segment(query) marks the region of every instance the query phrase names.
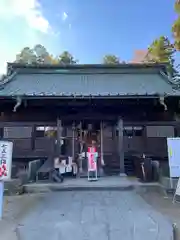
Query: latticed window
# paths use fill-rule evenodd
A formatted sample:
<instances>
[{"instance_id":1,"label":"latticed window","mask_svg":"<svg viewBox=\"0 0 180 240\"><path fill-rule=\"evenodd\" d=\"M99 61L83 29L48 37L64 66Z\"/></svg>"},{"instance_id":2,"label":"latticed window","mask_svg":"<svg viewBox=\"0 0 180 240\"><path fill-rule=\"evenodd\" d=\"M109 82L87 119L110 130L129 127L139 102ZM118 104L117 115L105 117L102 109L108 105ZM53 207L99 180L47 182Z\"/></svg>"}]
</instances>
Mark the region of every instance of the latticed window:
<instances>
[{"instance_id":1,"label":"latticed window","mask_svg":"<svg viewBox=\"0 0 180 240\"><path fill-rule=\"evenodd\" d=\"M38 126L37 128L36 126L36 131L35 136L38 137L56 137L57 133L57 127L43 126Z\"/></svg>"},{"instance_id":2,"label":"latticed window","mask_svg":"<svg viewBox=\"0 0 180 240\"><path fill-rule=\"evenodd\" d=\"M124 127L123 134L123 136L133 137L134 136L143 136L143 134L144 128L141 126L126 126L128 127Z\"/></svg>"},{"instance_id":3,"label":"latticed window","mask_svg":"<svg viewBox=\"0 0 180 240\"><path fill-rule=\"evenodd\" d=\"M5 138L13 138L15 139L18 138L16 139L21 138L31 138L32 134L32 127L24 126L15 126L13 127L4 127L3 136Z\"/></svg>"}]
</instances>

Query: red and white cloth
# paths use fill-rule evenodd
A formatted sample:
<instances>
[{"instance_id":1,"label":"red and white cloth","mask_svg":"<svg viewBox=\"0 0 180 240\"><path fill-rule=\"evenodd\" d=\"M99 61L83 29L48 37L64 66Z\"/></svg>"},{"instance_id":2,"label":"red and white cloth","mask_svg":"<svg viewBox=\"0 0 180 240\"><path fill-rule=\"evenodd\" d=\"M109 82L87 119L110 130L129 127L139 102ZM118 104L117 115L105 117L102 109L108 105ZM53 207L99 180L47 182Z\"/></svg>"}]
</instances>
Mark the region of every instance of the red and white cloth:
<instances>
[{"instance_id":1,"label":"red and white cloth","mask_svg":"<svg viewBox=\"0 0 180 240\"><path fill-rule=\"evenodd\" d=\"M97 155L98 155L97 151L95 147L88 147L88 171L96 171L97 169Z\"/></svg>"},{"instance_id":2,"label":"red and white cloth","mask_svg":"<svg viewBox=\"0 0 180 240\"><path fill-rule=\"evenodd\" d=\"M0 177L5 176L7 176L7 172L6 163L5 165L4 163L0 165Z\"/></svg>"}]
</instances>

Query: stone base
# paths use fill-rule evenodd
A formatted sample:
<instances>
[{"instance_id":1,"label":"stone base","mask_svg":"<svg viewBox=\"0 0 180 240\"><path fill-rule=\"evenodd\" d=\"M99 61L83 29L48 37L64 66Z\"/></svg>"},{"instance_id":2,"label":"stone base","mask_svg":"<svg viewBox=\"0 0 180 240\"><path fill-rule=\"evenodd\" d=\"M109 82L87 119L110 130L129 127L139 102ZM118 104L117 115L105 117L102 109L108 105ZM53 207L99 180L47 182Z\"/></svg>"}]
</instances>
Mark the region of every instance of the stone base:
<instances>
[{"instance_id":1,"label":"stone base","mask_svg":"<svg viewBox=\"0 0 180 240\"><path fill-rule=\"evenodd\" d=\"M119 176L122 177L127 177L127 174L125 173L120 173Z\"/></svg>"},{"instance_id":2,"label":"stone base","mask_svg":"<svg viewBox=\"0 0 180 240\"><path fill-rule=\"evenodd\" d=\"M104 171L105 170L101 167L98 172L98 175L101 177L105 176Z\"/></svg>"},{"instance_id":3,"label":"stone base","mask_svg":"<svg viewBox=\"0 0 180 240\"><path fill-rule=\"evenodd\" d=\"M178 178L173 178L165 177L161 177L160 182L165 189L168 190L175 190L177 186Z\"/></svg>"}]
</instances>

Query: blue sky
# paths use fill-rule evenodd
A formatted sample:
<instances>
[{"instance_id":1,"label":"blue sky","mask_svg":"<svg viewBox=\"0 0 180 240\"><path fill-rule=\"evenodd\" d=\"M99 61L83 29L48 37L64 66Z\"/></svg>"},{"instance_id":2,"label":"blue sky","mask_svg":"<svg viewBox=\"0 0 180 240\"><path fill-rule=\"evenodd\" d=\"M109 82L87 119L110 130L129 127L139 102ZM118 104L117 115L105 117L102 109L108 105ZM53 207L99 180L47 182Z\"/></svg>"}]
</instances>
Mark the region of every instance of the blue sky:
<instances>
[{"instance_id":1,"label":"blue sky","mask_svg":"<svg viewBox=\"0 0 180 240\"><path fill-rule=\"evenodd\" d=\"M0 72L5 71L6 61L13 61L16 55L23 47L28 46L32 47L38 43L42 44L51 52L56 55L67 49L78 59L80 63L100 63L105 54L115 54L122 60L128 61L132 59L134 51L138 49L146 49L151 42L160 35L165 35L172 39L171 28L172 24L176 17L173 7L173 0L133 0L129 1L125 0L93 0L89 1L85 0L0 0L0 35L1 43Z\"/></svg>"}]
</instances>

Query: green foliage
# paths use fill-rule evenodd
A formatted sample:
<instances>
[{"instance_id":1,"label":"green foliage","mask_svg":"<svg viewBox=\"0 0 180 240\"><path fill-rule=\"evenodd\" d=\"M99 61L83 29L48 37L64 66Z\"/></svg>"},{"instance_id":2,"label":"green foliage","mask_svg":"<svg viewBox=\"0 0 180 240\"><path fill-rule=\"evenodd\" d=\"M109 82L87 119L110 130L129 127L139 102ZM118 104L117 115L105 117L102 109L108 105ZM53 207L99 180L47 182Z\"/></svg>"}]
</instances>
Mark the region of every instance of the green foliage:
<instances>
[{"instance_id":1,"label":"green foliage","mask_svg":"<svg viewBox=\"0 0 180 240\"><path fill-rule=\"evenodd\" d=\"M16 58L15 62L25 64L74 64L78 61L74 59L74 58L68 51L64 51L58 58L56 58L51 54L50 54L44 46L40 44L36 44L34 48L25 47L16 57Z\"/></svg>"},{"instance_id":2,"label":"green foliage","mask_svg":"<svg viewBox=\"0 0 180 240\"><path fill-rule=\"evenodd\" d=\"M35 53L36 57L36 59L37 63L42 64L44 63L45 64L51 63L48 61L50 61L49 57L50 55L47 50L43 45L39 44L38 44L34 47L33 52Z\"/></svg>"},{"instance_id":3,"label":"green foliage","mask_svg":"<svg viewBox=\"0 0 180 240\"><path fill-rule=\"evenodd\" d=\"M179 15L176 21L175 21L172 27L173 36L175 41L175 48L178 50L180 50L180 17Z\"/></svg>"},{"instance_id":4,"label":"green foliage","mask_svg":"<svg viewBox=\"0 0 180 240\"><path fill-rule=\"evenodd\" d=\"M163 36L162 36L157 39L153 41L153 43L149 46L148 51L148 61L151 62L160 63L164 63L167 65L167 69L170 74L173 75L174 75L175 70L174 69L174 60L173 56L175 52L175 49L173 44L171 44L171 43L167 37Z\"/></svg>"},{"instance_id":5,"label":"green foliage","mask_svg":"<svg viewBox=\"0 0 180 240\"><path fill-rule=\"evenodd\" d=\"M77 59L76 61L73 56L67 51L64 51L60 56L59 54L58 60L60 64L66 64L64 65L72 64L76 64L77 63Z\"/></svg>"},{"instance_id":6,"label":"green foliage","mask_svg":"<svg viewBox=\"0 0 180 240\"><path fill-rule=\"evenodd\" d=\"M36 56L32 48L31 50L29 47L25 47L16 57L16 61L15 62L21 63L32 64L36 62Z\"/></svg>"},{"instance_id":7,"label":"green foliage","mask_svg":"<svg viewBox=\"0 0 180 240\"><path fill-rule=\"evenodd\" d=\"M180 0L176 0L175 4L174 5L175 10L177 14L180 14Z\"/></svg>"},{"instance_id":8,"label":"green foliage","mask_svg":"<svg viewBox=\"0 0 180 240\"><path fill-rule=\"evenodd\" d=\"M114 64L120 64L120 60L117 56L113 55L105 55L103 59L103 64L111 64L109 65Z\"/></svg>"},{"instance_id":9,"label":"green foliage","mask_svg":"<svg viewBox=\"0 0 180 240\"><path fill-rule=\"evenodd\" d=\"M176 12L178 16L174 23L173 23L172 27L172 31L174 39L174 45L175 49L179 51L180 49L180 0L176 0L175 2L174 9L175 7L175 12Z\"/></svg>"},{"instance_id":10,"label":"green foliage","mask_svg":"<svg viewBox=\"0 0 180 240\"><path fill-rule=\"evenodd\" d=\"M169 63L170 60L175 50L174 51L174 46L172 45L167 37L161 36L161 37L153 41L153 42L148 49L149 59L155 62L168 63Z\"/></svg>"}]
</instances>

